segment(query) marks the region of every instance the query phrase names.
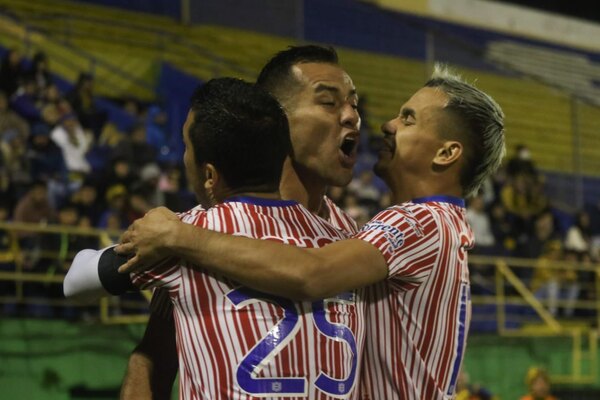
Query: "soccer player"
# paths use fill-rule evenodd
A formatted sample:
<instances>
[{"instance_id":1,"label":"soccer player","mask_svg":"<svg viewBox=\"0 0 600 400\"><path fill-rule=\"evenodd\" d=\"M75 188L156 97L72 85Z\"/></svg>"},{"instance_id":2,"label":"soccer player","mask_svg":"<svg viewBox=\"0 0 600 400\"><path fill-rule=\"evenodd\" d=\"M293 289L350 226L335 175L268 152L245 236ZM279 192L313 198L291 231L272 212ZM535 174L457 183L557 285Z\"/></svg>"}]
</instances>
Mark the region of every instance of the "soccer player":
<instances>
[{"instance_id":1,"label":"soccer player","mask_svg":"<svg viewBox=\"0 0 600 400\"><path fill-rule=\"evenodd\" d=\"M76 296L104 290L115 295L127 290L131 279L139 288L154 287L166 288L174 305L181 381L180 397L184 399L250 399L260 397L277 397L313 399L356 398L364 333L363 311L355 293L346 293L313 302L296 302L251 290L219 275L191 269L170 259L163 260L148 271L131 276L119 274L116 268L126 259L116 255L112 247L101 251L85 250L77 255L64 282L65 295ZM289 135L286 117L276 100L258 88L237 79L211 80L196 92L184 129L186 171L200 202L208 210L194 209L179 217L183 223L236 235L247 236L301 246L317 247L345 237L341 232L294 201L280 200L278 189L283 162L289 152Z\"/></svg>"},{"instance_id":2,"label":"soccer player","mask_svg":"<svg viewBox=\"0 0 600 400\"><path fill-rule=\"evenodd\" d=\"M183 225L163 207L130 228L119 251L136 255L120 270L132 270L159 257L174 254L224 274L258 290L297 299L325 297L329 294L368 285L367 345L361 392L361 399L445 399L454 397L456 380L464 353L470 316L470 291L466 251L473 246L473 235L466 221L463 197L472 195L500 164L505 152L503 114L498 104L489 96L437 65L432 78L402 106L397 116L383 125L384 144L374 171L386 181L397 204L377 214L354 238L327 245L320 249L308 250L239 238L233 238ZM136 233L139 227L167 240L140 241ZM160 231L169 232L170 237L161 236Z\"/></svg>"},{"instance_id":3,"label":"soccer player","mask_svg":"<svg viewBox=\"0 0 600 400\"><path fill-rule=\"evenodd\" d=\"M360 120L357 110L358 95L351 79L338 63L338 58L334 49L315 45L291 47L278 53L264 66L257 80L257 84L272 94L283 105L288 118L293 152L284 164L280 190L282 198L297 201L314 213L324 218L349 236L357 232L356 223L324 195L328 186L345 186L350 182L356 158ZM131 356L121 395L124 399L146 397L153 395L154 399L168 398L177 368L174 340L174 328L170 308L161 303L161 291L155 291L151 306L151 313L146 332L141 343ZM153 232L137 230L139 234L152 238Z\"/></svg>"}]
</instances>

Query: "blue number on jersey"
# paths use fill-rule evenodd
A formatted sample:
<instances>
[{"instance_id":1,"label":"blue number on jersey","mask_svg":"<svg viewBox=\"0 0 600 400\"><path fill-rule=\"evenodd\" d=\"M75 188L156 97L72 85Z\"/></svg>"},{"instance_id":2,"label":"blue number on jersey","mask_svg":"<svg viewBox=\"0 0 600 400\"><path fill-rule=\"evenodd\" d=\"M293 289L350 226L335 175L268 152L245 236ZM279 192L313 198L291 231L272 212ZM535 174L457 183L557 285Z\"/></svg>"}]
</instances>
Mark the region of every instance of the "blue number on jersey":
<instances>
[{"instance_id":1,"label":"blue number on jersey","mask_svg":"<svg viewBox=\"0 0 600 400\"><path fill-rule=\"evenodd\" d=\"M461 290L458 326L457 349L450 381L447 393L450 396L454 394L456 384L464 350L465 344L466 322L468 301L470 297L470 289L468 283L461 283Z\"/></svg>"},{"instance_id":2,"label":"blue number on jersey","mask_svg":"<svg viewBox=\"0 0 600 400\"><path fill-rule=\"evenodd\" d=\"M239 309L260 301L267 301L278 305L284 309L284 318L268 332L243 359L239 365L236 374L237 383L243 391L257 396L264 395L280 396L289 395L307 395L306 378L256 378L262 368L268 364L294 337L300 328L300 322L297 309L293 301L286 299L266 294L246 288L239 288L229 292L226 296L234 304L235 308ZM315 386L326 394L338 397L344 397L353 389L356 377L357 357L356 341L353 332L345 325L328 321L326 316L325 305L330 302L355 302L354 293L343 293L334 298L312 303L314 323L322 334L334 340L345 342L352 350L351 370L347 378L340 380L332 378L321 372L315 382Z\"/></svg>"},{"instance_id":3,"label":"blue number on jersey","mask_svg":"<svg viewBox=\"0 0 600 400\"><path fill-rule=\"evenodd\" d=\"M237 383L243 391L258 396L268 394L281 396L286 395L307 395L307 380L303 378L286 378L282 377L264 378L255 378L260 372L294 337L300 327L300 322L295 304L290 300L268 295L246 288L239 288L230 292L225 296L239 309L262 300L277 304L285 310L284 318L268 332L266 336L245 356L239 365L236 374Z\"/></svg>"},{"instance_id":4,"label":"blue number on jersey","mask_svg":"<svg viewBox=\"0 0 600 400\"><path fill-rule=\"evenodd\" d=\"M313 303L313 317L316 325L320 332L331 339L338 341L343 341L349 346L352 353L351 370L347 378L341 380L332 378L321 372L316 380L315 385L322 391L330 395L338 397L348 394L353 388L356 376L357 360L357 352L356 341L353 332L345 325L338 323L333 323L327 320L325 309L327 303L332 302L344 303L345 302L354 302L354 293L343 293L336 297Z\"/></svg>"}]
</instances>

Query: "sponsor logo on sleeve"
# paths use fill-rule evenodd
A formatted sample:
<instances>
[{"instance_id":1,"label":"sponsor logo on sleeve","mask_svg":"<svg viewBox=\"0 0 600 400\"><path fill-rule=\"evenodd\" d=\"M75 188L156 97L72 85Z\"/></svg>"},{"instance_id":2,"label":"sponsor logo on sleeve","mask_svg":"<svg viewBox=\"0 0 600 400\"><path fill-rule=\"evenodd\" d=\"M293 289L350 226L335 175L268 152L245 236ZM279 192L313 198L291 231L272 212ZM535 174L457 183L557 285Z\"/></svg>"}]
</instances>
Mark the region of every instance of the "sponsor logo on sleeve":
<instances>
[{"instance_id":1,"label":"sponsor logo on sleeve","mask_svg":"<svg viewBox=\"0 0 600 400\"><path fill-rule=\"evenodd\" d=\"M394 250L402 246L404 242L404 233L395 227L378 220L367 223L362 229L362 231L379 231L383 232L383 235Z\"/></svg>"}]
</instances>

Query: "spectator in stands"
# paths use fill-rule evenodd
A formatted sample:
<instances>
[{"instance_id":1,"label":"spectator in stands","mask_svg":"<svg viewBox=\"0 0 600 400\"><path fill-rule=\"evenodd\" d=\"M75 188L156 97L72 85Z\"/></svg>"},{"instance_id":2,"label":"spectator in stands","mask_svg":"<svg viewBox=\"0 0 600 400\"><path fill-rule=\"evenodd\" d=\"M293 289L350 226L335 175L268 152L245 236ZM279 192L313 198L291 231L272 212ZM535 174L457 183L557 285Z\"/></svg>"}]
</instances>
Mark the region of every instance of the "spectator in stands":
<instances>
[{"instance_id":1,"label":"spectator in stands","mask_svg":"<svg viewBox=\"0 0 600 400\"><path fill-rule=\"evenodd\" d=\"M123 139L115 148L112 153L114 157L119 157L127 160L132 167L137 170L141 170L144 166L156 162L157 158L157 150L147 142L146 127L144 124L136 124L131 131L130 136Z\"/></svg>"},{"instance_id":2,"label":"spectator in stands","mask_svg":"<svg viewBox=\"0 0 600 400\"><path fill-rule=\"evenodd\" d=\"M578 265L582 259L582 254L576 251L565 249L564 251L563 260L569 263L569 267L558 271L559 294L559 298L565 302L562 308L562 314L566 317L573 317L575 310L575 304L579 297L581 290L581 286L578 271L571 267Z\"/></svg>"},{"instance_id":3,"label":"spectator in stands","mask_svg":"<svg viewBox=\"0 0 600 400\"><path fill-rule=\"evenodd\" d=\"M535 166L532 160L530 149L524 144L517 144L515 147L515 151L513 157L508 160L506 169L509 177L514 178L520 175L524 175L529 179L533 180L539 175Z\"/></svg>"},{"instance_id":4,"label":"spectator in stands","mask_svg":"<svg viewBox=\"0 0 600 400\"><path fill-rule=\"evenodd\" d=\"M470 199L467 209L466 214L467 219L473 231L475 240L475 252L481 254L492 254L495 243L495 238L492 230L490 217L485 211L483 196L479 195Z\"/></svg>"},{"instance_id":5,"label":"spectator in stands","mask_svg":"<svg viewBox=\"0 0 600 400\"><path fill-rule=\"evenodd\" d=\"M62 117L59 124L51 132L51 139L61 148L67 169L69 173L69 180L75 182L81 182L84 176L88 174L91 170L90 165L85 156L92 144L92 137L83 130L76 117L72 112Z\"/></svg>"},{"instance_id":6,"label":"spectator in stands","mask_svg":"<svg viewBox=\"0 0 600 400\"><path fill-rule=\"evenodd\" d=\"M95 236L75 234L67 230L63 233L47 234L44 235L45 250L52 254L51 261L60 270L67 266L65 262L70 261L77 252L90 246L97 246L97 239ZM56 215L56 219L51 222L66 228L86 227L85 221L82 227L82 220L80 215L78 206L70 201L60 207Z\"/></svg>"},{"instance_id":7,"label":"spectator in stands","mask_svg":"<svg viewBox=\"0 0 600 400\"><path fill-rule=\"evenodd\" d=\"M42 181L34 181L26 195L19 200L16 206L14 216L14 222L20 222L44 224L52 220L55 214L54 208L53 210L48 199L48 193L46 183Z\"/></svg>"},{"instance_id":8,"label":"spectator in stands","mask_svg":"<svg viewBox=\"0 0 600 400\"><path fill-rule=\"evenodd\" d=\"M531 284L531 289L537 298L546 302L549 311L553 316L558 316L558 299L566 300L572 303L577 299L579 292L575 271L559 269L553 267L554 262L563 260L562 246L560 240L551 240L545 243L545 244L536 266ZM572 316L573 312L572 304L568 309L568 316Z\"/></svg>"},{"instance_id":9,"label":"spectator in stands","mask_svg":"<svg viewBox=\"0 0 600 400\"><path fill-rule=\"evenodd\" d=\"M534 222L533 233L531 236L527 237L521 236L519 246L517 250L517 257L532 258L534 259L540 257L543 253L544 246L551 241L561 241L555 226L555 222L554 217L551 211L547 210L537 216Z\"/></svg>"},{"instance_id":10,"label":"spectator in stands","mask_svg":"<svg viewBox=\"0 0 600 400\"><path fill-rule=\"evenodd\" d=\"M126 188L131 188L137 180L137 177L127 160L121 157L114 157L112 160L108 169L97 179L99 196L104 197L108 189L107 187L119 184Z\"/></svg>"},{"instance_id":11,"label":"spectator in stands","mask_svg":"<svg viewBox=\"0 0 600 400\"><path fill-rule=\"evenodd\" d=\"M81 221L85 222L85 225L92 227L93 226L97 226L102 210L98 200L97 189L90 179L85 180L80 188L72 194L70 201L77 207Z\"/></svg>"},{"instance_id":12,"label":"spectator in stands","mask_svg":"<svg viewBox=\"0 0 600 400\"><path fill-rule=\"evenodd\" d=\"M128 217L128 193L126 187L120 183L109 187L106 192L105 196L108 207L101 215L98 223L98 227L102 228L123 230L129 225L130 221Z\"/></svg>"},{"instance_id":13,"label":"spectator in stands","mask_svg":"<svg viewBox=\"0 0 600 400\"><path fill-rule=\"evenodd\" d=\"M68 202L58 209L55 220L50 221L54 224L61 226L62 231L55 233L44 233L41 238L41 256L33 270L38 273L43 273L47 276L54 276L57 274L64 274L68 268L75 254L80 251L91 246L98 246L98 240L96 236L84 235L73 233L70 228L76 228L81 227L81 221L77 206L72 203ZM50 299L59 299L63 298L62 291L62 285L58 284L45 284L34 288L35 292L30 294L43 296ZM60 308L56 307L53 310L54 315L58 315Z\"/></svg>"},{"instance_id":14,"label":"spectator in stands","mask_svg":"<svg viewBox=\"0 0 600 400\"><path fill-rule=\"evenodd\" d=\"M133 98L129 97L124 100L123 106L123 110L133 117L135 121L139 120L140 116L140 106L137 100Z\"/></svg>"},{"instance_id":15,"label":"spectator in stands","mask_svg":"<svg viewBox=\"0 0 600 400\"><path fill-rule=\"evenodd\" d=\"M45 224L52 220L55 215L55 211L48 198L48 192L46 183L42 181L35 181L27 193L18 202L15 208L14 217L14 222L20 222L40 224ZM30 268L36 263L39 257L40 243L40 235L33 233L22 232L18 234L20 248L24 250L24 263L25 267Z\"/></svg>"},{"instance_id":16,"label":"spectator in stands","mask_svg":"<svg viewBox=\"0 0 600 400\"><path fill-rule=\"evenodd\" d=\"M0 91L0 140L3 140L4 135L10 132L17 132L24 140L29 136L29 126L26 121L17 114L13 110L9 109L9 105L8 98L5 92Z\"/></svg>"},{"instance_id":17,"label":"spectator in stands","mask_svg":"<svg viewBox=\"0 0 600 400\"><path fill-rule=\"evenodd\" d=\"M543 192L543 183L536 178L533 182L528 175L524 173L520 173L512 178L507 185L505 185L501 191L501 199L506 210L514 216L517 229L523 232L528 232L531 228L532 222L536 216L548 207L548 201Z\"/></svg>"},{"instance_id":18,"label":"spectator in stands","mask_svg":"<svg viewBox=\"0 0 600 400\"><path fill-rule=\"evenodd\" d=\"M32 124L42 121L42 116L41 111L38 106L37 90L35 81L31 78L25 78L22 83L12 97L11 102L12 107L20 116L24 118Z\"/></svg>"},{"instance_id":19,"label":"spectator in stands","mask_svg":"<svg viewBox=\"0 0 600 400\"><path fill-rule=\"evenodd\" d=\"M554 218L553 214L549 211L545 211L536 218L534 222L533 234L530 236L520 235L518 239L519 241L515 256L525 258L536 259L542 256L550 242L561 243L561 239L556 230ZM533 275L531 270L522 268L516 272L527 284Z\"/></svg>"},{"instance_id":20,"label":"spectator in stands","mask_svg":"<svg viewBox=\"0 0 600 400\"><path fill-rule=\"evenodd\" d=\"M49 65L49 61L47 55L43 52L39 51L34 54L30 68L27 72L28 77L34 80L36 84L38 94L42 94L49 85L52 84L52 79L50 73Z\"/></svg>"},{"instance_id":21,"label":"spectator in stands","mask_svg":"<svg viewBox=\"0 0 600 400\"><path fill-rule=\"evenodd\" d=\"M10 178L4 161L4 157L2 152L0 150L0 199L2 199L11 205L10 210L14 209L12 206L14 203L15 197L10 187Z\"/></svg>"},{"instance_id":22,"label":"spectator in stands","mask_svg":"<svg viewBox=\"0 0 600 400\"><path fill-rule=\"evenodd\" d=\"M31 175L34 180L41 180L48 181L52 179L63 181L67 181L67 171L62 151L50 138L50 130L45 124L40 124L33 127L27 152L27 156L31 169Z\"/></svg>"},{"instance_id":23,"label":"spectator in stands","mask_svg":"<svg viewBox=\"0 0 600 400\"><path fill-rule=\"evenodd\" d=\"M581 254L590 252L591 233L590 218L588 213L584 211L579 211L576 215L575 223L567 232L565 240L565 249Z\"/></svg>"},{"instance_id":24,"label":"spectator in stands","mask_svg":"<svg viewBox=\"0 0 600 400\"><path fill-rule=\"evenodd\" d=\"M516 248L517 244L517 234L512 223L510 218L507 214L503 204L499 202L496 202L491 205L489 214L490 218L491 229L494 236L495 246L494 254L507 256L512 255Z\"/></svg>"},{"instance_id":25,"label":"spectator in stands","mask_svg":"<svg viewBox=\"0 0 600 400\"><path fill-rule=\"evenodd\" d=\"M158 154L158 162L169 162L171 157L167 134L165 132L165 125L167 121L167 116L165 112L160 109L160 107L154 105L148 108L146 112L146 135L148 144L155 148Z\"/></svg>"},{"instance_id":26,"label":"spectator in stands","mask_svg":"<svg viewBox=\"0 0 600 400\"><path fill-rule=\"evenodd\" d=\"M457 381L456 394L456 400L495 400L498 398L493 396L491 392L485 388L478 384L470 384L469 374L462 369L459 373Z\"/></svg>"},{"instance_id":27,"label":"spectator in stands","mask_svg":"<svg viewBox=\"0 0 600 400\"><path fill-rule=\"evenodd\" d=\"M27 189L31 182L31 175L30 166L26 154L27 147L25 138L16 131L7 131L3 136L2 140L0 140L0 153L2 153L2 160L3 168L10 182L11 191L17 196L22 195Z\"/></svg>"},{"instance_id":28,"label":"spectator in stands","mask_svg":"<svg viewBox=\"0 0 600 400\"><path fill-rule=\"evenodd\" d=\"M103 126L106 121L106 113L99 110L95 101L94 88L94 79L92 75L85 73L81 73L73 90L67 94L67 99L71 105L80 122L82 127L93 132L95 137L99 136Z\"/></svg>"},{"instance_id":29,"label":"spectator in stands","mask_svg":"<svg viewBox=\"0 0 600 400\"><path fill-rule=\"evenodd\" d=\"M590 203L586 204L585 209L589 217L590 221L590 254L593 260L600 260L600 198L594 203Z\"/></svg>"},{"instance_id":30,"label":"spectator in stands","mask_svg":"<svg viewBox=\"0 0 600 400\"><path fill-rule=\"evenodd\" d=\"M44 123L51 126L55 126L64 116L72 111L70 104L63 98L56 84L50 83L42 92L40 107L41 111L42 119Z\"/></svg>"},{"instance_id":31,"label":"spectator in stands","mask_svg":"<svg viewBox=\"0 0 600 400\"><path fill-rule=\"evenodd\" d=\"M161 176L161 171L157 164L152 163L144 166L140 172L140 181L133 185L132 192L130 198L130 203L132 210L135 214L135 218L141 218L146 213L152 209L161 206L165 204L165 198L164 194L159 188L159 183Z\"/></svg>"},{"instance_id":32,"label":"spectator in stands","mask_svg":"<svg viewBox=\"0 0 600 400\"><path fill-rule=\"evenodd\" d=\"M24 75L24 71L22 63L22 57L20 52L16 49L10 49L2 60L0 67L0 90L4 91L9 98L14 94L19 86L20 82Z\"/></svg>"},{"instance_id":33,"label":"spectator in stands","mask_svg":"<svg viewBox=\"0 0 600 400\"><path fill-rule=\"evenodd\" d=\"M0 271L14 272L19 255L19 249L18 242L12 230L0 229ZM15 296L15 283L0 280L0 296ZM0 222L7 222L10 214L10 207L6 199L0 200Z\"/></svg>"},{"instance_id":34,"label":"spectator in stands","mask_svg":"<svg viewBox=\"0 0 600 400\"><path fill-rule=\"evenodd\" d=\"M551 395L550 388L550 379L548 373L543 369L536 367L531 367L527 372L525 382L528 388L528 395L522 396L520 400L558 400L557 398Z\"/></svg>"}]
</instances>

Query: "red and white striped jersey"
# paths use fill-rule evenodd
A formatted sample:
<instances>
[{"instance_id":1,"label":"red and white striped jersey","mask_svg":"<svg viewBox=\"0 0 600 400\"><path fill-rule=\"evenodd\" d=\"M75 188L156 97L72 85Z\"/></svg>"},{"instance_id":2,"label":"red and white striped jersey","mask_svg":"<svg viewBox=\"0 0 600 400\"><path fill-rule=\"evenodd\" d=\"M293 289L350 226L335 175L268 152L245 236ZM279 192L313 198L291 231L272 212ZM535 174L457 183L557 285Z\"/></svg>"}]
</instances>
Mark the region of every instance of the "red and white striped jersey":
<instances>
[{"instance_id":1,"label":"red and white striped jersey","mask_svg":"<svg viewBox=\"0 0 600 400\"><path fill-rule=\"evenodd\" d=\"M456 381L464 353L470 318L470 291L467 258L467 250L473 246L474 237L466 219L463 199L444 196L436 196L416 200L386 209L374 217L355 237L368 242L380 249L389 267L389 279L367 288L367 335L361 385L361 399L441 400L454 398Z\"/></svg>"},{"instance_id":2,"label":"red and white striped jersey","mask_svg":"<svg viewBox=\"0 0 600 400\"><path fill-rule=\"evenodd\" d=\"M350 236L358 232L358 226L355 220L350 217L346 212L339 207L328 197L324 195L323 199L324 203L328 210L328 216L327 220L335 227Z\"/></svg>"},{"instance_id":3,"label":"red and white striped jersey","mask_svg":"<svg viewBox=\"0 0 600 400\"><path fill-rule=\"evenodd\" d=\"M265 398L310 399L358 398L358 385L364 338L364 302L360 297L362 293L344 293L334 298L312 302L297 302L253 291L219 275L170 263L133 276L134 283L142 288L151 287L163 287L169 291L174 308L180 369L180 399L252 399ZM206 211L195 209L181 217L184 222L230 234L277 241L303 247L319 247L345 237L342 233L295 202L242 197L216 206Z\"/></svg>"},{"instance_id":4,"label":"red and white striped jersey","mask_svg":"<svg viewBox=\"0 0 600 400\"><path fill-rule=\"evenodd\" d=\"M358 227L355 221L343 210L339 207L328 197L324 195L323 199L323 203L327 210L326 214L327 216L326 220L337 229L339 230L348 237L358 232ZM149 307L152 313L158 313L165 319L172 318L173 311L172 304L168 296L160 293L161 292L160 288L156 288L153 292L152 300ZM205 209L199 205L192 212L197 213Z\"/></svg>"}]
</instances>

